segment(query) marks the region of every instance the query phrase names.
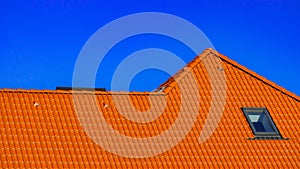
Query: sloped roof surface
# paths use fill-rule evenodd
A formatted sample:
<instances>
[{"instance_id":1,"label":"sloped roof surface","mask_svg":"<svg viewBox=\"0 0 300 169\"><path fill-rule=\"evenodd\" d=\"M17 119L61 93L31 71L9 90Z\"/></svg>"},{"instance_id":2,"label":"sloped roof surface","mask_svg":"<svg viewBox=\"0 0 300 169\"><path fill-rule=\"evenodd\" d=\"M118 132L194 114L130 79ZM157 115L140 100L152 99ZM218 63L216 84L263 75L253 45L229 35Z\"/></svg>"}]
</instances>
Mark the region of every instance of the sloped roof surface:
<instances>
[{"instance_id":1,"label":"sloped roof surface","mask_svg":"<svg viewBox=\"0 0 300 169\"><path fill-rule=\"evenodd\" d=\"M163 92L134 92L130 93L122 92L97 92L93 93L87 92L77 92L75 101L71 91L55 90L21 90L1 89L0 94L0 168L300 168L300 141L299 137L300 115L300 98L213 50L209 48L197 57L176 75L160 86L165 88ZM102 112L107 124L119 133L126 136L136 138L149 138L160 134L170 129L180 115L180 93L183 88L188 95L194 95L194 90L188 85L191 79L186 73L190 70L196 79L199 98L199 107L196 118L189 132L173 148L154 156L135 158L120 156L106 150L95 142L84 129L82 122L78 117L78 111L83 112L95 111L95 105ZM267 107L281 135L289 140L248 140L254 136L241 109L243 107ZM220 117L213 118L218 124L209 137L202 142L198 140L209 115L213 99L218 106L222 99L225 99L223 111ZM205 62L212 62L210 66L225 74L226 96L215 97L211 95L221 82L218 76L214 77L216 82L213 86L212 73L208 71ZM163 112L157 119L146 122L136 122L127 119L118 111L144 113L141 117L147 117L147 113L155 113L163 108ZM221 66L213 63L212 61L217 59ZM95 96L96 100L92 101L88 98ZM117 107L114 102L118 101L121 106ZM88 115L87 119L93 120L93 116ZM165 108L162 99L166 98ZM208 123L208 128L214 123ZM180 83L184 83L180 89ZM148 99L151 94L152 99Z\"/></svg>"}]
</instances>

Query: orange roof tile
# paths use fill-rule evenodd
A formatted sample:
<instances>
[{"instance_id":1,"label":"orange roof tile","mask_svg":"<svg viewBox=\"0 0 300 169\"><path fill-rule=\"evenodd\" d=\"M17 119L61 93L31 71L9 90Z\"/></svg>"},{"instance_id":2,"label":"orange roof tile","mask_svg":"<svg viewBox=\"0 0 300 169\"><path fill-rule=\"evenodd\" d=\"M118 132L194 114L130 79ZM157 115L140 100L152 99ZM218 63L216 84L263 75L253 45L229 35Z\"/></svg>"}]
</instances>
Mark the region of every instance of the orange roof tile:
<instances>
[{"instance_id":1,"label":"orange roof tile","mask_svg":"<svg viewBox=\"0 0 300 169\"><path fill-rule=\"evenodd\" d=\"M160 86L165 88L163 92L141 92L127 93L96 91L95 93L86 91L78 92L59 90L19 90L5 89L0 90L0 168L300 168L300 138L299 133L300 119L300 97L286 90L211 49L207 49L172 78ZM281 135L289 140L248 140L254 136L241 109L243 107L267 107ZM111 134L112 130L116 131L115 135ZM128 140L134 141L128 144Z\"/></svg>"}]
</instances>

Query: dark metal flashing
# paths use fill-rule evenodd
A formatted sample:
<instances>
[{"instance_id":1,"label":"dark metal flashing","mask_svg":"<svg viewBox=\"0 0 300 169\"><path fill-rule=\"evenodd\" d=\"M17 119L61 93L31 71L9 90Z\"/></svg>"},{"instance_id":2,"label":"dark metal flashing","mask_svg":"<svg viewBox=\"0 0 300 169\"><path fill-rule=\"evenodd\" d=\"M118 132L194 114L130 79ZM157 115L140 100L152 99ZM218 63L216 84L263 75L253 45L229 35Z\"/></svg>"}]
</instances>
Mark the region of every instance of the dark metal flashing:
<instances>
[{"instance_id":1,"label":"dark metal flashing","mask_svg":"<svg viewBox=\"0 0 300 169\"><path fill-rule=\"evenodd\" d=\"M247 140L289 140L289 138L275 137L256 137L252 138L247 138Z\"/></svg>"},{"instance_id":2,"label":"dark metal flashing","mask_svg":"<svg viewBox=\"0 0 300 169\"><path fill-rule=\"evenodd\" d=\"M85 91L106 91L106 89L104 88L90 88L76 87L62 87L58 86L57 85L56 90L70 90Z\"/></svg>"}]
</instances>

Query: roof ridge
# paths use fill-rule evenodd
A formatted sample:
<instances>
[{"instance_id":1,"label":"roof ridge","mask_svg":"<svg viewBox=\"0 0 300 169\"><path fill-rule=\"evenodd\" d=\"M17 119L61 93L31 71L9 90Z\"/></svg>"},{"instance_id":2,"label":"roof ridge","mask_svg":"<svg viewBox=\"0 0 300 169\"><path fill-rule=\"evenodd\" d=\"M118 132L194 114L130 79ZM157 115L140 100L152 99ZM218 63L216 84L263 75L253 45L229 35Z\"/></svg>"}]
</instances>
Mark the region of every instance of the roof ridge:
<instances>
[{"instance_id":1,"label":"roof ridge","mask_svg":"<svg viewBox=\"0 0 300 169\"><path fill-rule=\"evenodd\" d=\"M95 94L120 94L118 95L127 94L133 95L136 94L146 95L153 94L161 95L166 94L170 91L176 86L177 82L181 80L189 71L190 70L185 68L189 68L192 69L197 65L205 58L211 54L216 57L220 58L220 59L250 75L258 80L259 80L268 85L288 96L300 102L300 96L299 96L292 92L286 89L266 78L262 76L242 65L215 50L211 48L206 48L201 54L197 56L174 75L165 82L160 85L159 88L165 87L163 91L164 92L138 92L134 91L130 92L120 91L92 91ZM44 89L40 90L34 89L19 89L21 88L16 89L2 88L0 92L20 92L43 93L64 93L71 94L74 92L71 90L54 90ZM86 91L82 90L84 91L78 91L81 93L90 93L91 91Z\"/></svg>"},{"instance_id":2,"label":"roof ridge","mask_svg":"<svg viewBox=\"0 0 300 169\"><path fill-rule=\"evenodd\" d=\"M208 48L209 49L205 49L201 54L197 56L191 61L181 69L174 75L165 82L160 85L159 88L166 87L164 91L166 93L167 93L173 89L178 81L179 81L188 73L189 69L186 68L188 68L192 69L196 66L205 58L210 55L210 49Z\"/></svg>"},{"instance_id":3,"label":"roof ridge","mask_svg":"<svg viewBox=\"0 0 300 169\"><path fill-rule=\"evenodd\" d=\"M284 88L277 84L266 78L261 75L260 75L244 66L233 60L232 60L226 56L211 48L206 49L211 52L210 53L228 63L241 70L255 78L270 86L283 93L289 96L298 101L300 101L300 96L299 96L292 92Z\"/></svg>"}]
</instances>

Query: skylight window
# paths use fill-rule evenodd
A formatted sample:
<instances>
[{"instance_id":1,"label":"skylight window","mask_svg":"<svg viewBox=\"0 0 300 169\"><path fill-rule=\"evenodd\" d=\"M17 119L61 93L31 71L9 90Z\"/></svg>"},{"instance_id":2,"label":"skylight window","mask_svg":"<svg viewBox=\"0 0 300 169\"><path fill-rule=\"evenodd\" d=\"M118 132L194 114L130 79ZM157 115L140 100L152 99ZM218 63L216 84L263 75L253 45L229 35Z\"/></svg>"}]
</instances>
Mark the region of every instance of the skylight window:
<instances>
[{"instance_id":1,"label":"skylight window","mask_svg":"<svg viewBox=\"0 0 300 169\"><path fill-rule=\"evenodd\" d=\"M281 135L275 125L269 113L266 108L242 108L242 109L250 126L255 136L255 138L282 138Z\"/></svg>"}]
</instances>

